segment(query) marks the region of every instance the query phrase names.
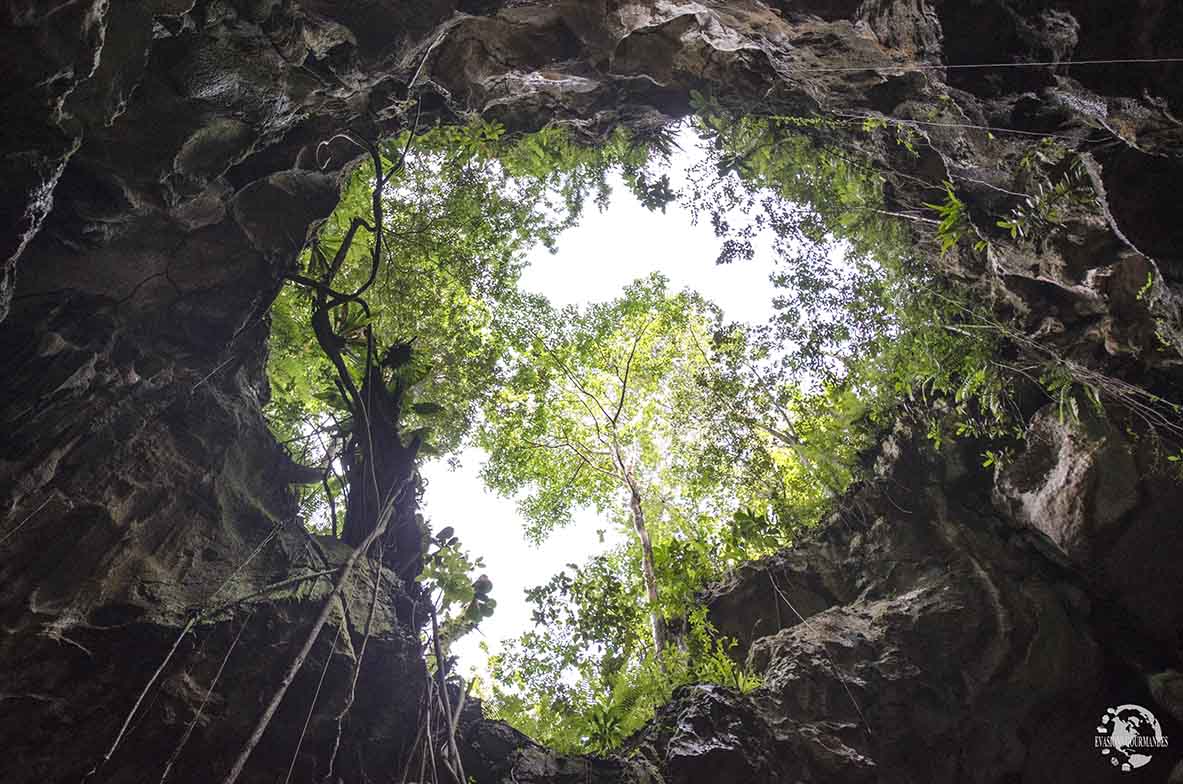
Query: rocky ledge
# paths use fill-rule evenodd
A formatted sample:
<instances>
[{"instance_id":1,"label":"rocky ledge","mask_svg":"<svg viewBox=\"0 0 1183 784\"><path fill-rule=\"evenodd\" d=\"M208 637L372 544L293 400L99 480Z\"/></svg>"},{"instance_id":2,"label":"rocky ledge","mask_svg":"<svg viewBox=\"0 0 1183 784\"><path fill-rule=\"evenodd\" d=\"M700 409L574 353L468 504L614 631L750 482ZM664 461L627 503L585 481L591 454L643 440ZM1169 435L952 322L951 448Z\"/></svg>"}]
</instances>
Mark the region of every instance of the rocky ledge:
<instances>
[{"instance_id":1,"label":"rocky ledge","mask_svg":"<svg viewBox=\"0 0 1183 784\"><path fill-rule=\"evenodd\" d=\"M713 622L740 642L735 655L762 678L762 685L746 696L716 685L681 688L649 727L628 742L620 761L556 758L499 724L477 721L470 729L474 769L488 771L488 782L614 781L707 784L711 782L1054 782L1109 781L1115 771L1093 745L1097 722L1108 707L1133 703L1153 710L1168 738L1183 729L1183 676L1178 671L1178 632L1183 626L1183 576L1176 567L1183 552L1177 538L1145 539L1147 529L1166 531L1169 512L1183 503L1183 483L1162 471L1114 472L1099 454L1134 465L1149 454L1114 436L1113 423L1098 419L1079 425L1045 424L1048 452L1000 471L981 467L980 445L967 441L937 450L923 435L901 426L882 447L874 477L846 495L838 511L795 549L744 567L705 596ZM1082 529L1077 510L1127 498L1101 529ZM1178 753L1159 753L1144 772L1154 780L1167 780ZM1038 500L1074 499L1042 514L1038 528L1026 516Z\"/></svg>"},{"instance_id":2,"label":"rocky ledge","mask_svg":"<svg viewBox=\"0 0 1183 784\"><path fill-rule=\"evenodd\" d=\"M537 2L248 0L13 0L0 7L3 123L0 130L0 357L0 577L0 702L0 779L17 782L107 781L218 781L289 665L329 587L323 578L204 614L283 580L330 569L346 554L309 542L294 517L287 464L264 424L267 309L310 226L331 211L350 152L342 142L317 147L346 126L374 136L403 127L411 104L433 122L479 113L521 131L560 121L590 139L619 124L643 132L686 113L695 88L749 109L825 119L891 118L875 131L833 131L837 140L886 177L887 209L924 219L949 182L966 204L965 241L941 257L924 220L913 220L939 271L975 287L1021 328L1014 338L1119 384L1174 398L1181 382L1183 150L1183 5L1162 0L774 0L541 0ZM707 687L684 689L618 760L559 759L508 729L471 716L464 737L477 781L1103 781L1112 776L1090 742L1101 710L1126 700L1154 709L1170 736L1179 717L1178 481L1158 471L1150 437L1117 401L1102 418L1069 428L1051 411L1032 418L1030 449L996 477L970 443L934 450L903 429L888 442L877 477L851 493L836 516L798 549L741 571L710 600L717 624L736 637L765 684L749 696ZM415 589L386 576L381 616L343 734L336 772L348 783L390 778L403 765L424 680L412 606ZM313 782L324 777L363 632L356 613L372 593L363 577L351 590L348 616L334 613L241 780ZM1089 199L1063 214L1041 242L1018 240L996 226L1031 194L1033 172L1061 176L1032 153L1044 138L1072 153ZM1177 756L1156 754L1150 773L1161 781ZM1154 60L1102 68L1064 60ZM993 61L1021 68L956 68Z\"/></svg>"}]
</instances>

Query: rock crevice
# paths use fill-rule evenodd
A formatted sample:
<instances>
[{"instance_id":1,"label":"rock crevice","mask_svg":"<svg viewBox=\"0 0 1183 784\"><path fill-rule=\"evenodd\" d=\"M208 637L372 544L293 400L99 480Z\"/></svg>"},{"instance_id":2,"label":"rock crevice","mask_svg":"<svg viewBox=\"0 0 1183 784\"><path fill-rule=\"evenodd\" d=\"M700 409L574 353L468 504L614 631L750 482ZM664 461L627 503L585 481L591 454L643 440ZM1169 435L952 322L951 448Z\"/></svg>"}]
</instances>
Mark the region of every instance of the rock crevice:
<instances>
[{"instance_id":1,"label":"rock crevice","mask_svg":"<svg viewBox=\"0 0 1183 784\"><path fill-rule=\"evenodd\" d=\"M304 571L330 568L299 528L286 478L291 467L264 424L267 310L312 225L330 212L355 151L331 138L348 126L374 137L400 129L411 104L433 122L478 113L522 132L560 121L591 140L620 125L644 133L688 113L692 89L716 95L738 109L841 120L871 115L891 122L868 133L857 119L833 138L885 175L888 209L910 213L942 199L947 179L966 202L972 236L934 263L1021 322L1016 339L1105 381L1168 397L1180 385L1183 309L1176 174L1183 149L1180 63L944 70L928 66L1183 57L1183 5L1155 0L1115 5L1094 0L903 0L524 2L246 0L13 0L0 9L3 123L0 139L0 347L0 578L2 712L0 778L14 782L80 780L105 754L132 705L192 616L232 574L225 593L238 598ZM1151 471L1161 447L1118 401L1105 414L1070 427L1049 408L1031 420L1031 448L994 479L970 443L937 451L904 429L888 444L878 478L850 494L838 515L798 549L743 569L709 599L715 618L765 680L748 697L711 687L685 688L617 761L558 758L507 728L470 715L465 743L477 781L1104 781L1109 774L1087 738L1099 710L1124 699L1179 717L1180 592L1174 527L1178 479ZM219 781L328 591L323 577L206 618L182 642L129 726L126 740L91 781L157 781L190 723L194 726L169 780ZM424 677L412 586L387 575L380 622L344 736L339 774L347 782L389 779L412 743ZM326 661L328 674L291 780L319 781L360 637L357 609L330 622L242 781L273 781L286 770ZM997 227L1042 176L1060 176L1066 160L1080 161L1082 199L1036 242L1018 241ZM349 606L366 606L368 578L361 568ZM217 689L209 686L236 638ZM1154 759L1161 779L1174 758ZM1039 144L1061 151L1039 162Z\"/></svg>"}]
</instances>

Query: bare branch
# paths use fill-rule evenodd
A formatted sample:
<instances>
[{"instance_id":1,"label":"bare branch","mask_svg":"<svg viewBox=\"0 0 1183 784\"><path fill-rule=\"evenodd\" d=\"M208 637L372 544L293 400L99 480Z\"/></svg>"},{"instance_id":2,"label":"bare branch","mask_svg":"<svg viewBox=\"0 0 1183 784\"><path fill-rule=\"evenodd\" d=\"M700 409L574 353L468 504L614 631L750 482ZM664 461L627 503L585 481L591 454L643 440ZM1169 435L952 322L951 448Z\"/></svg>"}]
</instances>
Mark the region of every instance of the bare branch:
<instances>
[{"instance_id":1,"label":"bare branch","mask_svg":"<svg viewBox=\"0 0 1183 784\"><path fill-rule=\"evenodd\" d=\"M641 340L648 328L656 318L654 315L641 329L637 334L634 340L626 363L624 375L621 381L621 388L619 397L615 412L611 419L613 426L617 424L620 415L626 398L629 377L636 350Z\"/></svg>"},{"instance_id":2,"label":"bare branch","mask_svg":"<svg viewBox=\"0 0 1183 784\"><path fill-rule=\"evenodd\" d=\"M539 341L546 352L563 372L579 392L595 403L597 407L605 419L611 421L611 417L607 412L606 408L596 395L590 392L568 367L546 343L540 336Z\"/></svg>"},{"instance_id":3,"label":"bare branch","mask_svg":"<svg viewBox=\"0 0 1183 784\"><path fill-rule=\"evenodd\" d=\"M588 467L598 471L616 480L621 479L620 475L605 468L593 459L592 455L605 455L609 453L593 450L583 445L578 445L567 439L558 442L550 443L540 442L529 439L524 439L525 443L535 448L552 449L565 449L571 452L584 464ZM571 486L569 481L566 486Z\"/></svg>"},{"instance_id":4,"label":"bare branch","mask_svg":"<svg viewBox=\"0 0 1183 784\"><path fill-rule=\"evenodd\" d=\"M234 784L237 780L279 706L288 689L301 668L329 617L335 600L341 598L345 584L358 560L385 531L394 511L395 504L413 480L409 477L390 492L375 526L359 546L352 552L341 566L339 575L332 591L325 601L320 613L310 629L303 645L289 667L276 691L240 752L227 776L223 780L223 784Z\"/></svg>"}]
</instances>

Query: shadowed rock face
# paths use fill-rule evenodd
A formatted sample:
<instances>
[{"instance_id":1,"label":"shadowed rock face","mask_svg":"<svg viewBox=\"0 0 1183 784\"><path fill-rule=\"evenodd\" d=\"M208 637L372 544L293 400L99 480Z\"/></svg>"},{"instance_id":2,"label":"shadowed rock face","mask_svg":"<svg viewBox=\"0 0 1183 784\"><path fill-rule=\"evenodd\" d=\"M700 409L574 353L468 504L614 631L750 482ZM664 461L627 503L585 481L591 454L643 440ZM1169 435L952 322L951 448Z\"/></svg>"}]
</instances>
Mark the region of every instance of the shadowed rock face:
<instances>
[{"instance_id":1,"label":"shadowed rock face","mask_svg":"<svg viewBox=\"0 0 1183 784\"><path fill-rule=\"evenodd\" d=\"M853 491L822 531L791 554L749 566L710 597L711 615L726 625L758 621L735 599L751 595L776 604L782 630L766 629L747 645L747 663L763 675L765 685L747 699L727 698L754 712L774 733L774 762L762 780L923 781L1104 781L1110 771L1091 746L1091 726L1107 705L1149 700L1145 677L1175 652L1154 640L1154 626L1141 626L1104 598L1093 599L1089 580L1053 553L1043 536L1008 516L1006 506L993 503L993 471L979 468L980 456L973 443L937 450L903 428L887 442L876 477ZM831 583L830 603L818 602L811 584ZM1058 470L1075 471L1076 457L1065 454ZM1156 769L1165 777L1171 765L1163 760ZM1113 645L1118 627L1129 637ZM666 714L678 721L677 701Z\"/></svg>"},{"instance_id":2,"label":"shadowed rock face","mask_svg":"<svg viewBox=\"0 0 1183 784\"><path fill-rule=\"evenodd\" d=\"M712 620L741 643L734 654L762 678L762 685L746 696L720 686L683 687L647 728L625 744L629 768L594 767L604 781L736 782L1051 782L1108 781L1113 772L1092 744L1095 722L1108 706L1133 703L1152 706L1169 734L1179 730L1178 644L1160 633L1179 630L1177 615L1183 578L1164 567L1179 560L1173 542L1165 541L1162 556L1139 540L1139 529L1159 520L1152 503L1128 509L1104 544L1113 556L1141 544L1138 554L1116 569L1114 558L1097 560L1112 569L1095 577L1061 555L1045 535L1015 514L1011 486L1021 474L1034 483L1090 470L1090 461L1065 448L1047 472L1018 463L999 475L980 466L980 444L966 442L937 450L920 434L902 426L883 444L873 478L849 492L834 515L794 550L745 566L705 596ZM470 729L474 767L488 749L497 749L501 766L487 780L506 780L511 766L519 782L566 781L557 771L576 767L577 760L554 758L495 722L475 722ZM1178 755L1162 754L1150 771L1165 780ZM1178 492L1179 484L1160 474L1154 482ZM1082 427L1072 437L1082 440L1097 437ZM1140 566L1154 579L1141 579Z\"/></svg>"},{"instance_id":3,"label":"shadowed rock face","mask_svg":"<svg viewBox=\"0 0 1183 784\"><path fill-rule=\"evenodd\" d=\"M161 667L123 741L90 781L158 782L173 759L170 781L219 781L225 775L330 592L333 576L302 581L256 597L263 589L292 577L328 571L343 562L349 548L302 533L285 479L293 466L271 437L258 410L261 351L200 355L169 339L167 331L121 325L118 306L79 297L21 312L31 319L0 333L0 354L7 358L0 390L6 427L0 463L14 513L6 516L3 537L0 657L5 675L0 691L0 736L11 753L0 765L4 781L79 781L107 755L141 692ZM336 769L347 780L362 780L362 770L395 766L409 735L414 733L425 671L411 608L415 592L385 568L356 702L345 723ZM376 574L369 564L346 587L347 618L337 607L241 781L271 781L291 764L322 670L325 676L292 781L315 781L324 774L367 625ZM259 346L266 329L256 320L235 346ZM199 612L190 634L180 634Z\"/></svg>"},{"instance_id":4,"label":"shadowed rock face","mask_svg":"<svg viewBox=\"0 0 1183 784\"><path fill-rule=\"evenodd\" d=\"M102 761L147 683L153 682L117 750L90 781L158 781L192 722L169 781L219 781L270 697L330 588L324 577L206 615L167 657L191 615L346 557L301 535L285 477L288 464L264 426L267 308L312 224L333 209L341 170L357 153L332 135L348 126L372 137L404 127L415 104L432 121L475 111L522 131L559 119L591 139L620 124L642 133L688 112L690 89L716 93L738 109L835 118L881 114L909 123L908 146L894 128L833 130L834 139L886 177L888 209L921 217L952 180L988 250L962 245L936 263L1020 318L1028 341L1107 376L1165 394L1178 388L1183 340L1180 65L906 71L897 65L1183 57L1183 6L1162 0L984 0L500 2L445 1L10 0L0 10L3 123L0 127L0 417L0 673L0 779L13 782L76 781ZM1089 736L1101 709L1125 700L1154 706L1160 717L1181 716L1177 490L1118 418L1070 429L1047 411L1032 420L1032 449L994 479L969 445L935 452L904 431L887 446L877 479L853 493L807 545L742 571L710 598L716 623L737 638L766 685L745 698L718 688L684 689L622 761L560 760L507 728L469 716L465 739L477 781L1015 781L1106 780ZM345 722L336 771L344 781L389 780L412 740L425 669L416 642L415 589L387 574L355 704ZM274 782L288 771L309 707L315 705L291 780L323 778L362 634L374 580L367 566L348 590L350 616L334 615L241 780ZM1032 151L1047 134L1081 154L1084 188L1097 200L1071 207L1038 242L1017 242L995 226L1031 189ZM1160 780L1175 757L1164 754L1152 770ZM917 242L932 246L928 224L917 222Z\"/></svg>"}]
</instances>

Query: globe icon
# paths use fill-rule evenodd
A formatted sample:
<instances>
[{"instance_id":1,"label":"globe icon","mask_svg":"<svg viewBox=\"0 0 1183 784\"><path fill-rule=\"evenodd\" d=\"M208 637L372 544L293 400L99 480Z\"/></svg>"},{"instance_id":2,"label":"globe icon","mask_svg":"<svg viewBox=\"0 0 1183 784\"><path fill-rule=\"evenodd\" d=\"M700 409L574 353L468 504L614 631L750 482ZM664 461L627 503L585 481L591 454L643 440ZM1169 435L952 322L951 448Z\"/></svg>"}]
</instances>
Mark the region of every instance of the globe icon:
<instances>
[{"instance_id":1,"label":"globe icon","mask_svg":"<svg viewBox=\"0 0 1183 784\"><path fill-rule=\"evenodd\" d=\"M1167 746L1167 740L1163 735L1160 723L1150 711L1138 705L1128 704L1107 709L1101 718L1101 723L1097 728L1097 745L1103 755L1109 758L1111 764L1126 773L1146 765L1153 759L1150 752Z\"/></svg>"}]
</instances>

